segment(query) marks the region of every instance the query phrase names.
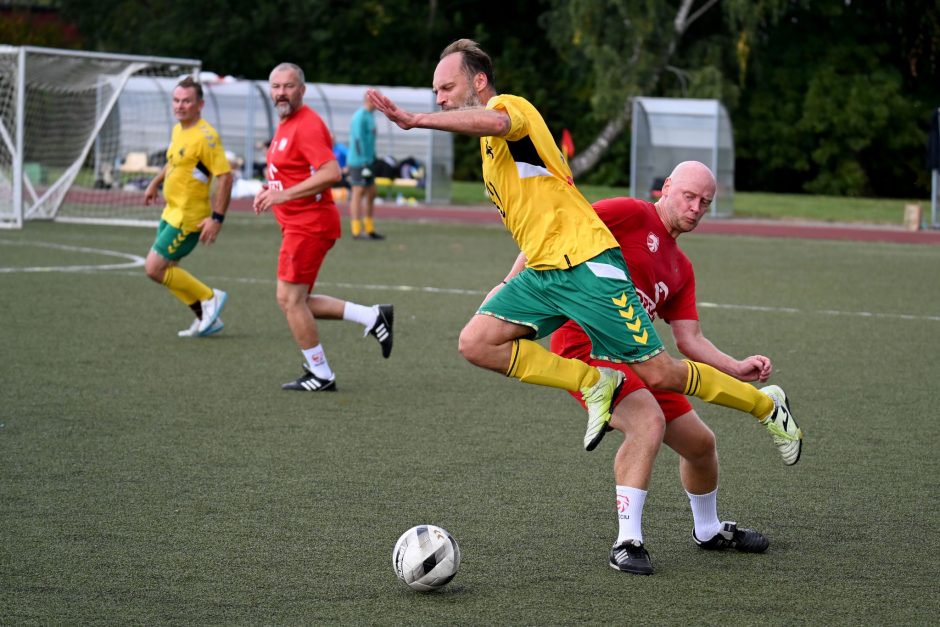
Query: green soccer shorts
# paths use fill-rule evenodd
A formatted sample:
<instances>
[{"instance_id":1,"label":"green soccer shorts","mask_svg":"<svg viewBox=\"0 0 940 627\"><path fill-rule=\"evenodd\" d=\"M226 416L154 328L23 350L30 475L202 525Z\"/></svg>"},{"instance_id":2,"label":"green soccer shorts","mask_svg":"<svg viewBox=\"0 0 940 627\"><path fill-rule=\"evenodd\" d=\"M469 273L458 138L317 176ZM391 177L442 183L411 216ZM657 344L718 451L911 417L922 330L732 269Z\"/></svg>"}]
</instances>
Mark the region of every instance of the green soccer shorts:
<instances>
[{"instance_id":1,"label":"green soccer shorts","mask_svg":"<svg viewBox=\"0 0 940 627\"><path fill-rule=\"evenodd\" d=\"M199 240L200 231L187 232L172 226L162 219L157 227L157 234L152 249L161 256L170 261L179 261L192 252Z\"/></svg>"},{"instance_id":2,"label":"green soccer shorts","mask_svg":"<svg viewBox=\"0 0 940 627\"><path fill-rule=\"evenodd\" d=\"M664 346L637 296L620 250L614 247L588 261L569 269L537 270L527 268L514 277L478 309L477 313L494 317L531 328L535 339L546 337L570 319L578 323L592 340L592 358L621 363L637 363L646 361L664 350Z\"/></svg>"}]
</instances>

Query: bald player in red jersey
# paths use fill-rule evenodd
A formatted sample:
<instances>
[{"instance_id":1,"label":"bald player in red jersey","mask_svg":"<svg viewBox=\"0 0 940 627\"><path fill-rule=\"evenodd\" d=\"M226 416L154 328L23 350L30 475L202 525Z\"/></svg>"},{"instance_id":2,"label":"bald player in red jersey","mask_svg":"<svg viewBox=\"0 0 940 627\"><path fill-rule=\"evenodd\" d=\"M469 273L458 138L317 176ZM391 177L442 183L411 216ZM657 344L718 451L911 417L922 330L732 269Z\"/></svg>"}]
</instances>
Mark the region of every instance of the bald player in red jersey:
<instances>
[{"instance_id":1,"label":"bald player in red jersey","mask_svg":"<svg viewBox=\"0 0 940 627\"><path fill-rule=\"evenodd\" d=\"M722 522L717 515L718 459L714 433L702 421L683 394L648 388L626 364L613 364L591 358L591 340L575 322L566 323L551 336L551 350L559 355L622 370L626 382L613 403L614 409L610 426L625 433L614 463L620 529L609 559L612 568L641 575L654 572L647 552L643 546L642 512L655 458L663 441L680 455L680 477L689 498L694 520L693 539L704 549L732 548L745 552L763 552L770 542L757 531L737 527L735 522ZM695 278L692 264L676 243L677 236L693 230L707 211L717 191L714 176L707 166L698 162L681 162L664 184L662 196L656 204L633 198L614 198L594 203L595 209L619 243L638 296L653 321L658 317L669 323L679 351L692 360L702 362L743 381L766 381L772 373L772 361L761 354L738 360L720 350L702 334L696 303ZM800 441L781 450L785 463L798 458Z\"/></svg>"}]
</instances>

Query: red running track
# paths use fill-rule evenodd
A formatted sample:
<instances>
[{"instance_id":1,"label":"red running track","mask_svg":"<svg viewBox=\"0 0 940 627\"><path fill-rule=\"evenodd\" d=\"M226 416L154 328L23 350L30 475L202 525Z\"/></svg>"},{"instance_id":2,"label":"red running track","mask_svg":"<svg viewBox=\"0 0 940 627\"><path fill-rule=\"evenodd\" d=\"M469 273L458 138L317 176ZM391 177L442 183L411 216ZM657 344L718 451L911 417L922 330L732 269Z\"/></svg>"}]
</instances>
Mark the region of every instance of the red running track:
<instances>
[{"instance_id":1,"label":"red running track","mask_svg":"<svg viewBox=\"0 0 940 627\"><path fill-rule=\"evenodd\" d=\"M696 230L697 233L811 239L838 240L916 244L940 244L940 230L909 231L900 226L771 220L727 218L705 218ZM419 221L466 224L502 224L499 216L494 208L487 206L454 206L438 207L383 204L376 206L377 220ZM251 211L251 198L232 200L232 209L240 211ZM348 204L337 204L344 216L348 215Z\"/></svg>"}]
</instances>

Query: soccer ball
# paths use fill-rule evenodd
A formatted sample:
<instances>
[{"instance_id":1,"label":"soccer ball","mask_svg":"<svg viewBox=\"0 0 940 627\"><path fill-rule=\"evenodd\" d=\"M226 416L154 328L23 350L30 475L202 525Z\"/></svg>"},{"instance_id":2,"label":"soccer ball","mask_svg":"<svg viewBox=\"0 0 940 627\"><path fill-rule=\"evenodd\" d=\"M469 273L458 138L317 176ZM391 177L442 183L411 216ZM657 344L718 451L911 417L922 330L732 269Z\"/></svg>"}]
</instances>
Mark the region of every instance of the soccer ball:
<instances>
[{"instance_id":1,"label":"soccer ball","mask_svg":"<svg viewBox=\"0 0 940 627\"><path fill-rule=\"evenodd\" d=\"M461 555L459 547L453 536L442 528L432 525L420 525L412 528L401 535L394 547L392 557L393 569L399 579L413 589L420 591L430 591L444 586L455 576L459 567Z\"/></svg>"}]
</instances>

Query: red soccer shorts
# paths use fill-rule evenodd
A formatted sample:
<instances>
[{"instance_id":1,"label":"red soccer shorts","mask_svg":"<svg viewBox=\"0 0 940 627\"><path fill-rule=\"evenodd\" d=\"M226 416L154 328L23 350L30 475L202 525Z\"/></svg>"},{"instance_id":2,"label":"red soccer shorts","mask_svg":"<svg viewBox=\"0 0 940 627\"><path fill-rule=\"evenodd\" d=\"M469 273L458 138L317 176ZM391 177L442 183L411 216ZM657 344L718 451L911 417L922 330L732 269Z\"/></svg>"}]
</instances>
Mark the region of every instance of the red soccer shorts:
<instances>
[{"instance_id":1,"label":"red soccer shorts","mask_svg":"<svg viewBox=\"0 0 940 627\"><path fill-rule=\"evenodd\" d=\"M326 239L306 231L285 229L282 234L282 243L279 255L277 278L285 282L309 285L312 290L320 269L327 253L335 243L335 239Z\"/></svg>"},{"instance_id":2,"label":"red soccer shorts","mask_svg":"<svg viewBox=\"0 0 940 627\"><path fill-rule=\"evenodd\" d=\"M649 388L655 399L662 409L667 424L680 416L692 411L692 405L684 395L674 392ZM616 407L623 399L633 392L647 387L644 383L628 365L590 358L583 361L595 367L604 367L618 370L624 373L625 379L618 396L613 400L612 407ZM584 406L581 393L576 391L569 393Z\"/></svg>"},{"instance_id":3,"label":"red soccer shorts","mask_svg":"<svg viewBox=\"0 0 940 627\"><path fill-rule=\"evenodd\" d=\"M591 344L589 338L579 327L568 324L558 329L551 335L551 350L562 357L579 359L595 367L604 367L622 371L626 377L618 395L611 404L613 408L627 396L633 392L647 387L629 365L590 358ZM649 388L662 410L667 423L693 410L692 405L685 396L678 393ZM579 391L569 392L583 407L585 405Z\"/></svg>"}]
</instances>

